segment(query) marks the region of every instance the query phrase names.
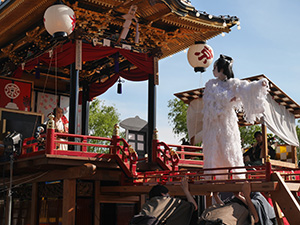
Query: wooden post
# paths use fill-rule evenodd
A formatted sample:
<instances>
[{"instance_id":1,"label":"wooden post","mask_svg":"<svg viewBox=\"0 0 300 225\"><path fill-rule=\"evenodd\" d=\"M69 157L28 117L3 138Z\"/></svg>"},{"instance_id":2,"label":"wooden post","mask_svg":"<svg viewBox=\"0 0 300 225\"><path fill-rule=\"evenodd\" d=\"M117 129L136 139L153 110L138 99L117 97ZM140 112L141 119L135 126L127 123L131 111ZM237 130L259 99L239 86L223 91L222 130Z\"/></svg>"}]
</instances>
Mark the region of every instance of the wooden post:
<instances>
[{"instance_id":1,"label":"wooden post","mask_svg":"<svg viewBox=\"0 0 300 225\"><path fill-rule=\"evenodd\" d=\"M88 82L87 80L83 80L82 101L82 114L81 119L82 121L81 126L82 124L81 130L81 134L84 135L88 135L88 131L89 113L89 87Z\"/></svg>"},{"instance_id":2,"label":"wooden post","mask_svg":"<svg viewBox=\"0 0 300 225\"><path fill-rule=\"evenodd\" d=\"M63 205L62 224L65 225L75 225L75 221L76 203L76 179L65 179L63 185Z\"/></svg>"},{"instance_id":3,"label":"wooden post","mask_svg":"<svg viewBox=\"0 0 300 225\"><path fill-rule=\"evenodd\" d=\"M292 154L292 161L295 165L295 168L298 168L298 163L297 150L296 146L291 146Z\"/></svg>"},{"instance_id":4,"label":"wooden post","mask_svg":"<svg viewBox=\"0 0 300 225\"><path fill-rule=\"evenodd\" d=\"M117 124L114 125L114 130L112 138L112 143L110 143L114 146L111 149L111 150L110 154L117 155L119 153L119 149L118 146L120 145L118 141L119 137L119 125Z\"/></svg>"},{"instance_id":5,"label":"wooden post","mask_svg":"<svg viewBox=\"0 0 300 225\"><path fill-rule=\"evenodd\" d=\"M142 194L138 197L140 197L139 200L138 211L140 212L142 208L143 204L144 205L146 201L146 195L144 194Z\"/></svg>"},{"instance_id":6,"label":"wooden post","mask_svg":"<svg viewBox=\"0 0 300 225\"><path fill-rule=\"evenodd\" d=\"M152 146L153 134L154 130L156 127L156 89L155 78L155 74L149 74L148 87L148 138L147 142L148 142L147 148L148 152L148 162L150 162L151 163L153 158L152 153L153 155L152 151L153 147Z\"/></svg>"},{"instance_id":7,"label":"wooden post","mask_svg":"<svg viewBox=\"0 0 300 225\"><path fill-rule=\"evenodd\" d=\"M77 128L78 109L79 89L79 69L78 71L75 67L75 63L72 63L70 66L70 90L69 109L69 133L72 134L77 134L76 130Z\"/></svg>"},{"instance_id":8,"label":"wooden post","mask_svg":"<svg viewBox=\"0 0 300 225\"><path fill-rule=\"evenodd\" d=\"M205 195L205 204L206 208L207 208L211 206L212 206L212 201L213 203L212 196L213 195Z\"/></svg>"},{"instance_id":9,"label":"wooden post","mask_svg":"<svg viewBox=\"0 0 300 225\"><path fill-rule=\"evenodd\" d=\"M100 181L95 181L94 199L94 225L100 225Z\"/></svg>"},{"instance_id":10,"label":"wooden post","mask_svg":"<svg viewBox=\"0 0 300 225\"><path fill-rule=\"evenodd\" d=\"M278 204L275 200L272 199L273 207L275 212L276 218L278 225L284 225L283 219L282 212Z\"/></svg>"},{"instance_id":11,"label":"wooden post","mask_svg":"<svg viewBox=\"0 0 300 225\"><path fill-rule=\"evenodd\" d=\"M37 225L38 223L38 183L33 183L32 186L31 203L31 213L30 224L33 225Z\"/></svg>"},{"instance_id":12,"label":"wooden post","mask_svg":"<svg viewBox=\"0 0 300 225\"><path fill-rule=\"evenodd\" d=\"M6 199L5 214L5 223L6 225L10 225L9 222L9 218L10 214L8 208L9 210L9 191L7 191L6 195Z\"/></svg>"},{"instance_id":13,"label":"wooden post","mask_svg":"<svg viewBox=\"0 0 300 225\"><path fill-rule=\"evenodd\" d=\"M270 156L267 156L266 163L266 180L267 182L271 181L271 175L272 169L270 161Z\"/></svg>"},{"instance_id":14,"label":"wooden post","mask_svg":"<svg viewBox=\"0 0 300 225\"><path fill-rule=\"evenodd\" d=\"M268 155L268 148L267 133L267 129L266 125L262 124L262 130L263 140L263 144L262 155L263 163L265 163Z\"/></svg>"}]
</instances>

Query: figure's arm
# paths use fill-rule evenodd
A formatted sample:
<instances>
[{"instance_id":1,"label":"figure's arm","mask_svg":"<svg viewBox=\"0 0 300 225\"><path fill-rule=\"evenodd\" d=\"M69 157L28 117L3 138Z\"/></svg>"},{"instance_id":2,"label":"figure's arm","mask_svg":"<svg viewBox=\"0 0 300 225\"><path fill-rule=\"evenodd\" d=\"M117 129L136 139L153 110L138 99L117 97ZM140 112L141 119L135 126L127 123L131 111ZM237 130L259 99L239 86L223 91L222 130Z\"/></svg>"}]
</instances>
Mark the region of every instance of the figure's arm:
<instances>
[{"instance_id":1,"label":"figure's arm","mask_svg":"<svg viewBox=\"0 0 300 225\"><path fill-rule=\"evenodd\" d=\"M217 204L224 205L224 203L219 196L219 192L215 192L214 191L213 196Z\"/></svg>"},{"instance_id":2,"label":"figure's arm","mask_svg":"<svg viewBox=\"0 0 300 225\"><path fill-rule=\"evenodd\" d=\"M256 81L248 82L250 81L244 80L235 79L232 81L234 96L239 99L242 104L242 108L239 108L239 110L243 110L244 114L244 119L248 122L254 124L256 120L261 118L263 115L263 113L267 104L266 100L269 88L268 85L268 80L264 78L263 79Z\"/></svg>"},{"instance_id":3,"label":"figure's arm","mask_svg":"<svg viewBox=\"0 0 300 225\"><path fill-rule=\"evenodd\" d=\"M250 212L253 216L255 221L255 223L259 222L259 219L258 214L255 207L252 202L251 199L250 195L251 191L251 186L249 182L245 182L242 188L242 189L246 203Z\"/></svg>"},{"instance_id":4,"label":"figure's arm","mask_svg":"<svg viewBox=\"0 0 300 225\"><path fill-rule=\"evenodd\" d=\"M181 182L181 186L183 190L183 191L185 194L188 201L189 202L191 202L194 206L196 211L198 207L194 199L189 190L189 187L187 177L183 177L182 181Z\"/></svg>"}]
</instances>

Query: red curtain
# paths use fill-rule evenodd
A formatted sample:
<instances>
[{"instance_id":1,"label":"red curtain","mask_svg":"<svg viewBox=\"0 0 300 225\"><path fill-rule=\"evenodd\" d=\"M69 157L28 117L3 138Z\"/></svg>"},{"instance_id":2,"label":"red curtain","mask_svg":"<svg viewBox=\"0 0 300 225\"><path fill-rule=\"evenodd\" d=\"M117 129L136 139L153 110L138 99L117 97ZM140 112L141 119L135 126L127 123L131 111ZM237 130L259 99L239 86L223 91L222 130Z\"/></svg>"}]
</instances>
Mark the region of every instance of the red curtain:
<instances>
[{"instance_id":1,"label":"red curtain","mask_svg":"<svg viewBox=\"0 0 300 225\"><path fill-rule=\"evenodd\" d=\"M90 100L94 97L99 95L103 93L107 90L118 80L119 76L131 81L141 81L148 80L149 74L154 74L154 63L153 58L144 53L136 53L129 50L122 49L109 47L93 46L91 44L83 43L82 46L82 61L92 61L101 59L112 55L118 52L126 58L130 62L138 68L131 70L121 71L117 74L114 75L109 79L103 83L94 83L90 85L90 91L89 96ZM69 42L63 45L60 45L53 49L52 56L51 58L49 52L47 52L40 56L27 62L24 67L25 70L31 70L40 63L54 67L64 67L71 64L75 62L75 52L76 44L72 42ZM14 73L14 77L21 78L23 71L21 65Z\"/></svg>"},{"instance_id":2,"label":"red curtain","mask_svg":"<svg viewBox=\"0 0 300 225\"><path fill-rule=\"evenodd\" d=\"M132 81L143 81L148 80L149 75L147 74L146 74L138 68L133 70L127 71L122 71L117 74L113 75L113 76L103 83L95 83L91 84L89 88L90 88L89 95L89 100L91 100L95 97L104 93L112 86L118 81L119 77L123 77L125 79Z\"/></svg>"}]
</instances>

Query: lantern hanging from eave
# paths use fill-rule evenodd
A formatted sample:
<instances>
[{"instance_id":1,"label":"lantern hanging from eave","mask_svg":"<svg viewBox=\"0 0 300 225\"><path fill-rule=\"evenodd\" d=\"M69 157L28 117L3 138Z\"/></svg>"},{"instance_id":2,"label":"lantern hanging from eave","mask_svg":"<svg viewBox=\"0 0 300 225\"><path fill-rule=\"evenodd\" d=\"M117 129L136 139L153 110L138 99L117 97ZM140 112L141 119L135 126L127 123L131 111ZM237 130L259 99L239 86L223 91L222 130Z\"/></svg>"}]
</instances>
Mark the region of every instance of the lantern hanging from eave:
<instances>
[{"instance_id":1,"label":"lantern hanging from eave","mask_svg":"<svg viewBox=\"0 0 300 225\"><path fill-rule=\"evenodd\" d=\"M210 46L205 43L207 42L199 41L201 42L197 42L189 48L187 56L188 56L188 60L189 64L193 67L195 72L201 71L199 72L204 72L207 67L212 63L214 54L213 51L213 50Z\"/></svg>"},{"instance_id":2,"label":"lantern hanging from eave","mask_svg":"<svg viewBox=\"0 0 300 225\"><path fill-rule=\"evenodd\" d=\"M53 36L55 38L61 37L65 37L73 32L74 28L75 28L76 18L74 11L69 7L61 3L60 3L53 5L48 8L47 9L44 14L44 22L45 28L49 34Z\"/></svg>"}]
</instances>

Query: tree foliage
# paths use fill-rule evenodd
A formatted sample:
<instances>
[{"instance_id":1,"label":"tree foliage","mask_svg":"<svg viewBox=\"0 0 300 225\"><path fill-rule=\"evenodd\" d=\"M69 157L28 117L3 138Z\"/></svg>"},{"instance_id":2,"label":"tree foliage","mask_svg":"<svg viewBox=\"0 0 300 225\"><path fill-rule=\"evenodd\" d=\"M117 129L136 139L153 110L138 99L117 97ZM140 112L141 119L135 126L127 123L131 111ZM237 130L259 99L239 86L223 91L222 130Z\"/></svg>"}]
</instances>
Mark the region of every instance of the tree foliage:
<instances>
[{"instance_id":1,"label":"tree foliage","mask_svg":"<svg viewBox=\"0 0 300 225\"><path fill-rule=\"evenodd\" d=\"M89 112L89 129L90 135L104 137L111 137L113 134L114 129L114 125L120 122L120 118L119 120L120 115L117 111L117 109L113 106L106 106L103 101L98 100L100 99L96 99L91 102Z\"/></svg>"},{"instance_id":2,"label":"tree foliage","mask_svg":"<svg viewBox=\"0 0 300 225\"><path fill-rule=\"evenodd\" d=\"M168 107L170 110L168 114L168 117L170 125L173 126L173 133L179 136L181 135L185 137L184 138L188 139L188 134L186 122L187 105L182 101L176 98L172 100L169 100L168 103Z\"/></svg>"},{"instance_id":3,"label":"tree foliage","mask_svg":"<svg viewBox=\"0 0 300 225\"><path fill-rule=\"evenodd\" d=\"M91 102L89 110L89 133L91 136L106 137L107 137L111 138L113 134L114 129L114 125L119 123L120 121L120 116L117 110L114 106L106 106L103 101L98 100L100 99L96 99ZM91 147L90 146L89 151L98 152L106 152L109 150L98 148ZM93 140L89 142L91 143L104 144L110 144L103 141L101 142Z\"/></svg>"},{"instance_id":4,"label":"tree foliage","mask_svg":"<svg viewBox=\"0 0 300 225\"><path fill-rule=\"evenodd\" d=\"M261 127L258 125L252 125L254 126L249 126L241 127L239 128L241 137L241 144L243 148L246 148L251 147L252 144L255 143L254 133L257 131L261 131Z\"/></svg>"}]
</instances>

